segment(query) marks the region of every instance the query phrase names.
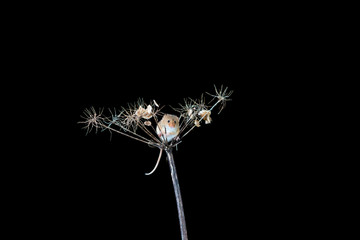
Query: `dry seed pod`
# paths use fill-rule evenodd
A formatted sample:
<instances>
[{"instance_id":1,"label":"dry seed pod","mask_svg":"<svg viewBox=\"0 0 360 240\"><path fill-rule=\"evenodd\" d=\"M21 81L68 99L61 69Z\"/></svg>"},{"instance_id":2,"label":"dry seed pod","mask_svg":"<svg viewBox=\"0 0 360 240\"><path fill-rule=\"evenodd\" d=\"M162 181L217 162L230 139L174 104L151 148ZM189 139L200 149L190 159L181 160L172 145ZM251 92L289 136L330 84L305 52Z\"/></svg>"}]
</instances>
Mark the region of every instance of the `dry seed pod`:
<instances>
[{"instance_id":1,"label":"dry seed pod","mask_svg":"<svg viewBox=\"0 0 360 240\"><path fill-rule=\"evenodd\" d=\"M187 113L190 119L192 119L194 117L193 110L194 109L188 109Z\"/></svg>"},{"instance_id":2,"label":"dry seed pod","mask_svg":"<svg viewBox=\"0 0 360 240\"><path fill-rule=\"evenodd\" d=\"M207 110L202 110L197 114L200 115L201 118L205 120L205 124L207 124L211 123L212 120L210 116L211 115L211 111Z\"/></svg>"},{"instance_id":3,"label":"dry seed pod","mask_svg":"<svg viewBox=\"0 0 360 240\"><path fill-rule=\"evenodd\" d=\"M151 105L148 105L146 109L145 109L141 106L140 106L137 111L136 109L135 115L140 118L149 119L152 117L152 109Z\"/></svg>"},{"instance_id":4,"label":"dry seed pod","mask_svg":"<svg viewBox=\"0 0 360 240\"><path fill-rule=\"evenodd\" d=\"M140 118L141 118L143 114L145 111L145 110L141 105L138 109L137 111L136 109L135 115Z\"/></svg>"},{"instance_id":5,"label":"dry seed pod","mask_svg":"<svg viewBox=\"0 0 360 240\"><path fill-rule=\"evenodd\" d=\"M151 105L148 105L146 110L145 111L142 116L144 119L150 119L152 116L152 109Z\"/></svg>"},{"instance_id":6,"label":"dry seed pod","mask_svg":"<svg viewBox=\"0 0 360 240\"><path fill-rule=\"evenodd\" d=\"M200 127L200 122L197 120L195 120L194 123L196 127Z\"/></svg>"}]
</instances>

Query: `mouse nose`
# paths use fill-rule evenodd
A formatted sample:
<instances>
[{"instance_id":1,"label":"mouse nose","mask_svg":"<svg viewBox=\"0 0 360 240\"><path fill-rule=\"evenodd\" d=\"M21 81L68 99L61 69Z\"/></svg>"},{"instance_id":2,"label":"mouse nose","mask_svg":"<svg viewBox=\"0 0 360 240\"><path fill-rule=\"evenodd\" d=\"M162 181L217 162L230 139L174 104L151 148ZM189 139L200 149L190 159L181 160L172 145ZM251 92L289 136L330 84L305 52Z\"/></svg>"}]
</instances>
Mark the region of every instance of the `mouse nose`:
<instances>
[{"instance_id":1,"label":"mouse nose","mask_svg":"<svg viewBox=\"0 0 360 240\"><path fill-rule=\"evenodd\" d=\"M171 127L175 127L175 123L173 122L172 122L168 125Z\"/></svg>"}]
</instances>

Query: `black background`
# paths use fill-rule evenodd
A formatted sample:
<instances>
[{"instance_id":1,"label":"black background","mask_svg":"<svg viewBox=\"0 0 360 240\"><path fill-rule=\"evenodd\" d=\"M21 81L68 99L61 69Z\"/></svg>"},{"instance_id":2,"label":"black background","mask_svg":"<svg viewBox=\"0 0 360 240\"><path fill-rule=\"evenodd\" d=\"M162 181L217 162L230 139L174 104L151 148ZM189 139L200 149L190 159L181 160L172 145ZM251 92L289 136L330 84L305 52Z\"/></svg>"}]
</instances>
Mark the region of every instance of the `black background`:
<instances>
[{"instance_id":1,"label":"black background","mask_svg":"<svg viewBox=\"0 0 360 240\"><path fill-rule=\"evenodd\" d=\"M245 236L255 237L262 236L288 237L302 235L312 228L308 207L312 197L304 192L312 173L302 171L307 163L304 159L304 149L308 146L298 137L301 126L292 124L292 120L301 118L298 102L292 97L303 84L300 72L290 58L299 49L292 42L291 24L280 27L276 19L270 22L256 14L234 13L201 17L195 13L187 22L175 17L170 21L156 17L150 21L134 17L121 17L117 14L103 14L99 18L94 12L79 11L62 15L37 30L37 24L31 25L27 37L37 43L28 45L37 57L35 67L29 68L29 74L41 80L41 84L34 81L29 85L39 88L35 108L42 112L41 133L34 131L25 135L32 137L42 134L40 143L26 151L33 161L20 161L17 176L21 176L16 193L21 220L30 227L23 231L52 238L58 236L92 237L105 238L116 236L121 239L180 239L176 205L169 169L164 156L156 172L149 177L143 174L152 169L157 159L158 150L114 133L111 140L108 132L87 133L78 122L84 108L119 108L135 101L141 96L147 102L154 99L161 104L176 107L185 97L198 98L205 92L214 92L213 86L223 85L234 91L230 101L219 116L216 110L212 113L213 122L195 130L185 138L174 155L184 204L189 239L229 239ZM168 106L164 111L174 113ZM47 18L39 20L43 25Z\"/></svg>"}]
</instances>

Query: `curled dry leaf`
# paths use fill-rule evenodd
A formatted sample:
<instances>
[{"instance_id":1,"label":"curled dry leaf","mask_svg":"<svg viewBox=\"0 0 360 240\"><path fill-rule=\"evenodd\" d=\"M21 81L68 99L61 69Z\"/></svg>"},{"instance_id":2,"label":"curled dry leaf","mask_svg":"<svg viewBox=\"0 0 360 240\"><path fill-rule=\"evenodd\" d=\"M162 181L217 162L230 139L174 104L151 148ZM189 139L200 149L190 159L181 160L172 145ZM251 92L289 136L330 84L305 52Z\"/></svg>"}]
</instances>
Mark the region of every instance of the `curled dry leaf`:
<instances>
[{"instance_id":1,"label":"curled dry leaf","mask_svg":"<svg viewBox=\"0 0 360 240\"><path fill-rule=\"evenodd\" d=\"M195 120L194 123L196 127L200 127L200 122L197 120Z\"/></svg>"},{"instance_id":2,"label":"curled dry leaf","mask_svg":"<svg viewBox=\"0 0 360 240\"><path fill-rule=\"evenodd\" d=\"M205 120L205 124L207 124L211 123L212 120L210 116L211 115L211 111L207 110L201 110L198 114L201 118Z\"/></svg>"},{"instance_id":3,"label":"curled dry leaf","mask_svg":"<svg viewBox=\"0 0 360 240\"><path fill-rule=\"evenodd\" d=\"M136 110L135 115L140 118L141 118L143 114L145 111L145 109L141 106Z\"/></svg>"},{"instance_id":4,"label":"curled dry leaf","mask_svg":"<svg viewBox=\"0 0 360 240\"><path fill-rule=\"evenodd\" d=\"M141 106L140 106L137 111L136 109L135 115L140 118L149 119L152 117L152 109L151 105L148 105L146 109Z\"/></svg>"}]
</instances>

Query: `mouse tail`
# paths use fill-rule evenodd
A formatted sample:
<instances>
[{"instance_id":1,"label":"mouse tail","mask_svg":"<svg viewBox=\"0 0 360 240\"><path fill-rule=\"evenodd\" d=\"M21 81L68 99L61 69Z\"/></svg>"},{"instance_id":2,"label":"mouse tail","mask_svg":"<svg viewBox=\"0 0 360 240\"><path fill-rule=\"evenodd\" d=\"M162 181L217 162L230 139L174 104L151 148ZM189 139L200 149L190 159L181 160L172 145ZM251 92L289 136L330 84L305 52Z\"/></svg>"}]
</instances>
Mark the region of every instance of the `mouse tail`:
<instances>
[{"instance_id":1,"label":"mouse tail","mask_svg":"<svg viewBox=\"0 0 360 240\"><path fill-rule=\"evenodd\" d=\"M158 159L156 164L152 171L148 173L145 173L146 176L147 174L147 176L152 174L157 168L161 158L163 149L160 149L160 151Z\"/></svg>"}]
</instances>

